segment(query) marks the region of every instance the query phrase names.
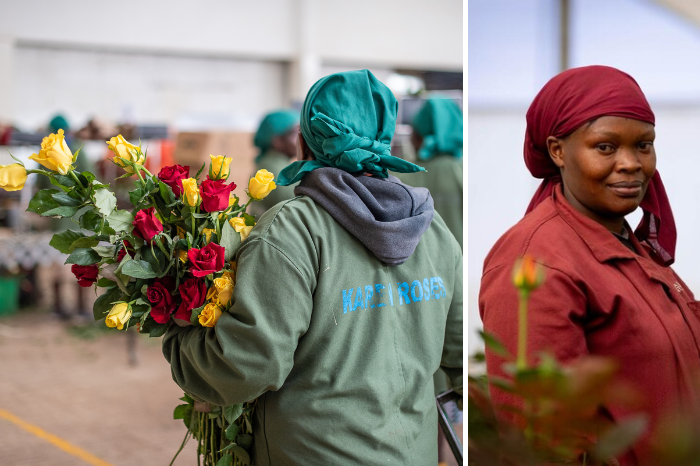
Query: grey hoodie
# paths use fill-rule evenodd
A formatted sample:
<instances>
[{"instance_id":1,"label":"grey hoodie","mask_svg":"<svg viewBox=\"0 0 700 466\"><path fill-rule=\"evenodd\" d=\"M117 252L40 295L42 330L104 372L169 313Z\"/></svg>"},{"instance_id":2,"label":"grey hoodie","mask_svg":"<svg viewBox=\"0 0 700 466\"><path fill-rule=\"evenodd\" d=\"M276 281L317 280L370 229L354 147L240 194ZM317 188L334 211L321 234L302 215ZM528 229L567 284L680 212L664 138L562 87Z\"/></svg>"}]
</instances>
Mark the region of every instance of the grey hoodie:
<instances>
[{"instance_id":1,"label":"grey hoodie","mask_svg":"<svg viewBox=\"0 0 700 466\"><path fill-rule=\"evenodd\" d=\"M294 190L295 195L306 195L323 207L334 219L359 240L380 260L389 265L398 265L404 263L413 253L423 234L429 227L434 215L433 200L428 190L424 188L415 188L404 184L392 175L386 179L360 174L351 174L339 169L329 167L316 169L305 176Z\"/></svg>"}]
</instances>

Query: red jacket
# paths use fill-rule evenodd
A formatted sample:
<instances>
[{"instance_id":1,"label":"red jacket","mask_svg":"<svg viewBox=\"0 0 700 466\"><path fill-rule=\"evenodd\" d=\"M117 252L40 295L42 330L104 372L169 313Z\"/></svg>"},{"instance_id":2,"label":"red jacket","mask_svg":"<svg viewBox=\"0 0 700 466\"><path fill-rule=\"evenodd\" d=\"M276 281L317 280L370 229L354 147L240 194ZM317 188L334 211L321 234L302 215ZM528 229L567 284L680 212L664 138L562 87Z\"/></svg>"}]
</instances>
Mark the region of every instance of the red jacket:
<instances>
[{"instance_id":1,"label":"red jacket","mask_svg":"<svg viewBox=\"0 0 700 466\"><path fill-rule=\"evenodd\" d=\"M658 266L632 234L631 239L637 254L628 249L603 226L579 213L567 202L559 185L552 197L541 204L499 239L485 260L479 299L479 307L485 331L497 337L514 356L517 351L517 293L511 278L514 262L520 255L529 254L545 266L545 283L531 294L528 318L528 360L541 351L550 351L562 363L590 354L612 357L619 362L619 376L634 386L645 399L644 409L650 416L650 431L654 428L661 415L674 407L696 407L700 394L692 379L700 373L700 306L689 289L670 267ZM505 375L501 369L502 359L487 351L487 368L490 375ZM507 393L491 388L494 405L517 404ZM633 448L638 458L644 458L648 435ZM627 414L621 407L607 407L615 419L621 419Z\"/></svg>"}]
</instances>

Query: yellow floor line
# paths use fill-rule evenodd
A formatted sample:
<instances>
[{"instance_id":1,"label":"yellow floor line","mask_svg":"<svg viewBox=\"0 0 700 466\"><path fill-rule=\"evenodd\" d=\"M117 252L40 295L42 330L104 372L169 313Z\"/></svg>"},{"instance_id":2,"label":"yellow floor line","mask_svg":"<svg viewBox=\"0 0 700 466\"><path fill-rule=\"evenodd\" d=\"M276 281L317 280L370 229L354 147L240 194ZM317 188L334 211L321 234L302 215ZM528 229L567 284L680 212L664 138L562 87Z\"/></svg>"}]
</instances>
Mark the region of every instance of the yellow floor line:
<instances>
[{"instance_id":1,"label":"yellow floor line","mask_svg":"<svg viewBox=\"0 0 700 466\"><path fill-rule=\"evenodd\" d=\"M36 436L49 442L68 453L79 458L88 463L94 466L114 466L102 460L58 437L45 431L38 427L28 423L8 412L0 409L0 418L5 419L15 424Z\"/></svg>"}]
</instances>

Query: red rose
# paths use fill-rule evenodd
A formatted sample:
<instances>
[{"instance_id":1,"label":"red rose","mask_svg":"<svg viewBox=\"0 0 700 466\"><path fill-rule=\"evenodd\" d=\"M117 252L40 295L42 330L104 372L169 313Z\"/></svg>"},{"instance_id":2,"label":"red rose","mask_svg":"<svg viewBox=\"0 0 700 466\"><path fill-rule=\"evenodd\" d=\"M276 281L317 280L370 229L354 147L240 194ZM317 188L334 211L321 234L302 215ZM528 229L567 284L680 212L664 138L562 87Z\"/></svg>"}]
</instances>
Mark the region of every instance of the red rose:
<instances>
[{"instance_id":1,"label":"red rose","mask_svg":"<svg viewBox=\"0 0 700 466\"><path fill-rule=\"evenodd\" d=\"M184 179L189 178L190 167L188 166L175 165L171 166L163 167L160 171L157 176L161 181L170 187L176 196L181 196L183 190L182 181Z\"/></svg>"},{"instance_id":2,"label":"red rose","mask_svg":"<svg viewBox=\"0 0 700 466\"><path fill-rule=\"evenodd\" d=\"M186 252L191 264L190 272L196 277L203 277L211 273L218 272L224 268L225 258L225 248L213 242L211 242L201 249L191 248Z\"/></svg>"},{"instance_id":3,"label":"red rose","mask_svg":"<svg viewBox=\"0 0 700 466\"><path fill-rule=\"evenodd\" d=\"M165 323L170 320L170 316L176 307L173 300L171 293L174 287L174 280L169 275L155 280L147 289L147 298L151 305L151 310L150 314L157 323Z\"/></svg>"},{"instance_id":4,"label":"red rose","mask_svg":"<svg viewBox=\"0 0 700 466\"><path fill-rule=\"evenodd\" d=\"M163 231L163 224L155 216L155 209L152 207L139 211L136 215L134 220L132 223L135 227L133 231L135 235L150 243L154 236Z\"/></svg>"},{"instance_id":5,"label":"red rose","mask_svg":"<svg viewBox=\"0 0 700 466\"><path fill-rule=\"evenodd\" d=\"M72 273L77 277L78 283L81 287L89 287L97 281L99 267L96 264L84 266L73 264L71 268Z\"/></svg>"},{"instance_id":6,"label":"red rose","mask_svg":"<svg viewBox=\"0 0 700 466\"><path fill-rule=\"evenodd\" d=\"M127 249L131 250L133 252L134 250L132 245L126 240L123 241L123 246L118 253L117 258L117 262L120 263L121 261L127 253ZM131 253L130 256L131 258Z\"/></svg>"},{"instance_id":7,"label":"red rose","mask_svg":"<svg viewBox=\"0 0 700 466\"><path fill-rule=\"evenodd\" d=\"M205 280L195 278L191 278L180 284L178 288L182 301L177 310L173 316L175 318L190 322L192 310L201 306L205 302L207 290Z\"/></svg>"},{"instance_id":8,"label":"red rose","mask_svg":"<svg viewBox=\"0 0 700 466\"><path fill-rule=\"evenodd\" d=\"M217 180L211 180L207 178L202 183L200 189L200 193L202 200L202 207L206 212L224 211L229 205L229 200L231 191L236 188L235 182L228 185L226 185L223 179Z\"/></svg>"}]
</instances>

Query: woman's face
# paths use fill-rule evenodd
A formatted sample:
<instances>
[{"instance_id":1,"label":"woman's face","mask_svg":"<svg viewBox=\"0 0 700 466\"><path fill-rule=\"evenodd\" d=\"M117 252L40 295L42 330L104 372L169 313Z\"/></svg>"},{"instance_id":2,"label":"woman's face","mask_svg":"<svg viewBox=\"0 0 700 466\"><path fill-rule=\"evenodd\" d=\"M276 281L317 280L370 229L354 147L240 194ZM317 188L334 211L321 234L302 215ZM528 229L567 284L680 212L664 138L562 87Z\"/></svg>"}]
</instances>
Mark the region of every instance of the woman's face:
<instances>
[{"instance_id":1,"label":"woman's face","mask_svg":"<svg viewBox=\"0 0 700 466\"><path fill-rule=\"evenodd\" d=\"M600 223L613 232L620 233L624 222L624 216L634 211L640 204L646 192L648 184L656 169L656 156L654 146L655 132L653 124L628 118L609 116L604 116L583 125L562 140L551 136L547 140L550 156L560 169L563 181L565 197L576 209L588 217Z\"/></svg>"}]
</instances>

